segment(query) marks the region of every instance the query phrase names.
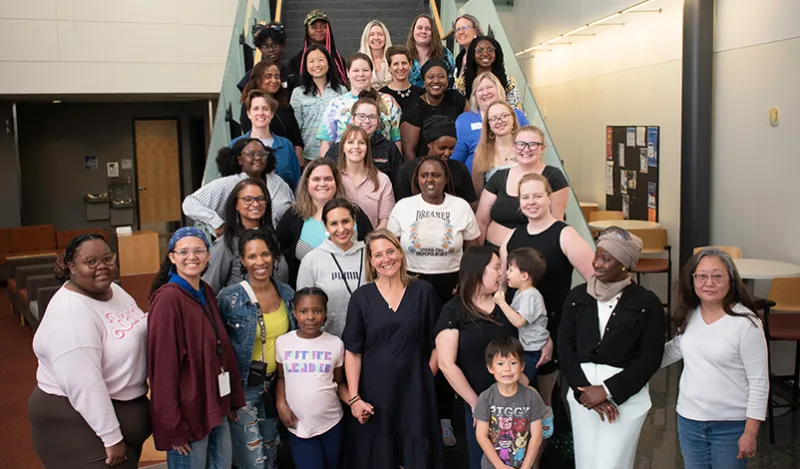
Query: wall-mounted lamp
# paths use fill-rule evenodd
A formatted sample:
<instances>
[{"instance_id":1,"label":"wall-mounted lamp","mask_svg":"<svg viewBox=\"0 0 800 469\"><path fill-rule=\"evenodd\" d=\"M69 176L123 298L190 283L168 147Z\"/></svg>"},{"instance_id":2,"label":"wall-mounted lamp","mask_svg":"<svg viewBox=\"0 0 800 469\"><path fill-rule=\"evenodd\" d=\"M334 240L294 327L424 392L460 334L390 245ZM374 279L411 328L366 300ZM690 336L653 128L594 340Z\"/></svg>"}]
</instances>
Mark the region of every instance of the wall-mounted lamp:
<instances>
[{"instance_id":1,"label":"wall-mounted lamp","mask_svg":"<svg viewBox=\"0 0 800 469\"><path fill-rule=\"evenodd\" d=\"M515 54L518 57L531 52L538 52L549 51L542 48L549 45L570 45L572 42L555 42L568 37L587 36L595 36L595 33L580 33L589 28L600 26L624 26L625 23L616 22L612 23L608 23L609 20L616 18L629 13L661 13L662 9L652 10L638 10L642 7L657 0L646 0L632 6L581 26L570 31L533 46Z\"/></svg>"}]
</instances>

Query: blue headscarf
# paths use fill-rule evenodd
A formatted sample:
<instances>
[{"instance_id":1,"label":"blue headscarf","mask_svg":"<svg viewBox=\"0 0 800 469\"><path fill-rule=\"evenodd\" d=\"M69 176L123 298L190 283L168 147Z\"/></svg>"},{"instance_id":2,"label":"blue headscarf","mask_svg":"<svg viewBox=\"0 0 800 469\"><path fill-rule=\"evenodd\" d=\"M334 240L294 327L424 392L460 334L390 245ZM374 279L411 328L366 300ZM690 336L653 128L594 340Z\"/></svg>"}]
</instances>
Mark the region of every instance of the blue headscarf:
<instances>
[{"instance_id":1,"label":"blue headscarf","mask_svg":"<svg viewBox=\"0 0 800 469\"><path fill-rule=\"evenodd\" d=\"M206 306L206 299L202 284L200 289L196 289L186 280L177 273L173 265L170 270L170 274L169 283L175 283L190 294L204 307ZM207 249L210 247L208 240L204 233L199 229L195 227L183 227L174 232L168 243L168 248L169 252L173 252L175 246L178 240L187 237L195 237L201 239L204 243Z\"/></svg>"}]
</instances>

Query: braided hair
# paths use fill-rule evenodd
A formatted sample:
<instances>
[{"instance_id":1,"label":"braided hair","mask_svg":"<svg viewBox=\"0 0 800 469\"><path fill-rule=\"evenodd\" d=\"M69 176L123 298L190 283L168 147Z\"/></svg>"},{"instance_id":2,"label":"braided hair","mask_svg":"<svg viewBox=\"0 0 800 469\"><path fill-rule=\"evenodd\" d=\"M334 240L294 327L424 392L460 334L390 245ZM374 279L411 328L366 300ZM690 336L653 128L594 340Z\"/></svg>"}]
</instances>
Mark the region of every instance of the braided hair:
<instances>
[{"instance_id":1,"label":"braided hair","mask_svg":"<svg viewBox=\"0 0 800 469\"><path fill-rule=\"evenodd\" d=\"M82 234L73 238L68 245L64 253L64 254L57 256L54 268L54 275L59 282L64 283L70 280L70 271L69 264L73 262L77 252L83 243L94 240L102 240L105 244L105 238L98 234Z\"/></svg>"}]
</instances>

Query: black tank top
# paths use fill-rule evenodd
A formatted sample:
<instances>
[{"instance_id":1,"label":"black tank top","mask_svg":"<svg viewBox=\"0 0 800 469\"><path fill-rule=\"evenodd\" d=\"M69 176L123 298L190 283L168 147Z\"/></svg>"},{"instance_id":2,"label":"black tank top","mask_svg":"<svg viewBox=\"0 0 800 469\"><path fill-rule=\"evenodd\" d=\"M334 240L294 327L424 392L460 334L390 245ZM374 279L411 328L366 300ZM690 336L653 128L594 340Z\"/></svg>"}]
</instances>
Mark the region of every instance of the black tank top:
<instances>
[{"instance_id":1,"label":"black tank top","mask_svg":"<svg viewBox=\"0 0 800 469\"><path fill-rule=\"evenodd\" d=\"M534 235L528 234L527 225L519 227L514 231L507 244L508 253L519 247L530 247L539 251L544 257L546 261L546 269L543 279L535 286L542 295L550 318L559 317L566 297L571 289L572 276L574 268L560 246L561 231L569 225L561 221L557 221L541 233Z\"/></svg>"}]
</instances>

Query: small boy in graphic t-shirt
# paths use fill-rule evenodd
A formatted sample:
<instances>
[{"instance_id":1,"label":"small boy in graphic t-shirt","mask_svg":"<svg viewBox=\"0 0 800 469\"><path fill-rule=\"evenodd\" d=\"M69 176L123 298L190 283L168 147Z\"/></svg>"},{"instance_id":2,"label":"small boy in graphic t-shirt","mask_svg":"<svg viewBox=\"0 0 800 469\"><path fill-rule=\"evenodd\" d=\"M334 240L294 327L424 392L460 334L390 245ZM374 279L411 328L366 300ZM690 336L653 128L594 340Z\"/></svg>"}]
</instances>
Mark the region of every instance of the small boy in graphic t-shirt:
<instances>
[{"instance_id":1,"label":"small boy in graphic t-shirt","mask_svg":"<svg viewBox=\"0 0 800 469\"><path fill-rule=\"evenodd\" d=\"M481 464L481 469L533 468L537 453L543 438L542 420L548 413L547 409L538 393L529 387L519 385L518 381L525 366L522 346L518 339L511 337L500 337L491 341L486 349L485 360L490 373L495 377L496 383L481 394L475 407L473 415L476 420L476 438L484 453Z\"/></svg>"},{"instance_id":2,"label":"small boy in graphic t-shirt","mask_svg":"<svg viewBox=\"0 0 800 469\"><path fill-rule=\"evenodd\" d=\"M525 374L533 384L542 354L542 349L551 341L547 327L547 312L542 295L534 286L540 281L544 274L546 266L546 261L539 251L529 247L522 247L508 253L506 274L508 286L517 290L510 306L506 301L504 293L499 291L494 296L495 302L501 309L507 318L519 331L519 339L523 346L525 357Z\"/></svg>"}]
</instances>

